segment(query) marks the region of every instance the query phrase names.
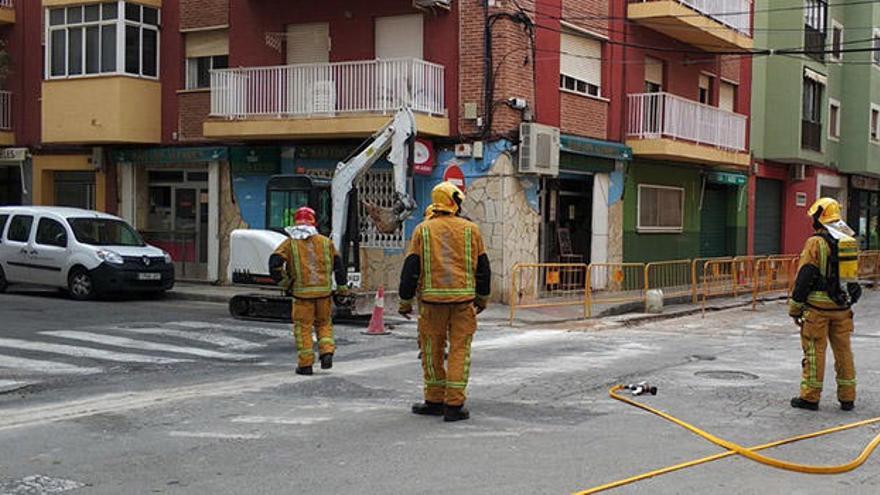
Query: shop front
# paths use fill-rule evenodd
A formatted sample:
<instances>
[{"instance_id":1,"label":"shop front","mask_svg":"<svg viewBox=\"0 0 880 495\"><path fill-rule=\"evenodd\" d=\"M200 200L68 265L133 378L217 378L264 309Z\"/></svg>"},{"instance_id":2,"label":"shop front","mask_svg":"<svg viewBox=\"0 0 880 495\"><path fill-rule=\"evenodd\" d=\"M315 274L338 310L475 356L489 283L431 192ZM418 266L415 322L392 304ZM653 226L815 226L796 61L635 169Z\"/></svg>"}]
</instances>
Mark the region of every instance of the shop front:
<instances>
[{"instance_id":1,"label":"shop front","mask_svg":"<svg viewBox=\"0 0 880 495\"><path fill-rule=\"evenodd\" d=\"M33 204L37 205L70 207L114 213L116 208L115 201L111 199L115 191L115 184L112 180L111 168L103 165L103 152L98 148L93 153L49 154L33 155Z\"/></svg>"},{"instance_id":2,"label":"shop front","mask_svg":"<svg viewBox=\"0 0 880 495\"><path fill-rule=\"evenodd\" d=\"M30 200L29 188L30 180L28 157L28 148L6 148L0 150L0 206L9 206L29 204Z\"/></svg>"},{"instance_id":3,"label":"shop front","mask_svg":"<svg viewBox=\"0 0 880 495\"><path fill-rule=\"evenodd\" d=\"M850 189L848 209L848 222L857 234L861 250L880 250L880 179L869 177L854 175L850 177Z\"/></svg>"}]
</instances>

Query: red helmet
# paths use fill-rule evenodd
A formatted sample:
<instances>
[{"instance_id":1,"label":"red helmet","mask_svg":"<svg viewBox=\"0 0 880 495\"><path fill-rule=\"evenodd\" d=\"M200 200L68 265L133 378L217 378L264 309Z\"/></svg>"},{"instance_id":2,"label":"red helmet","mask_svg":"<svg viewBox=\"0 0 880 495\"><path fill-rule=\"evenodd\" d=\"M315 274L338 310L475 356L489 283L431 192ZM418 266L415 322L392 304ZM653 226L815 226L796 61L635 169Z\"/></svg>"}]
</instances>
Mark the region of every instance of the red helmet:
<instances>
[{"instance_id":1,"label":"red helmet","mask_svg":"<svg viewBox=\"0 0 880 495\"><path fill-rule=\"evenodd\" d=\"M316 215L314 209L307 207L300 207L296 212L294 218L294 224L299 225L304 224L313 226L317 225Z\"/></svg>"}]
</instances>

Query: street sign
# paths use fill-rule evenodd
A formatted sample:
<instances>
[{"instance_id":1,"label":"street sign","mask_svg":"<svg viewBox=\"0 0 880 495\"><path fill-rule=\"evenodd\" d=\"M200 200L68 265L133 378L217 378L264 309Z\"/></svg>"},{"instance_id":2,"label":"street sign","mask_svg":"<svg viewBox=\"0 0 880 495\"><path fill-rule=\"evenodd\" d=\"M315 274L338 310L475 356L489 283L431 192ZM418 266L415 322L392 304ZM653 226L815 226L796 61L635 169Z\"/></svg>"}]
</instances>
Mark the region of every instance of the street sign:
<instances>
[{"instance_id":1,"label":"street sign","mask_svg":"<svg viewBox=\"0 0 880 495\"><path fill-rule=\"evenodd\" d=\"M459 166L454 164L448 166L445 171L443 176L443 180L450 182L455 185L464 192L466 190L465 179L463 172Z\"/></svg>"},{"instance_id":2,"label":"street sign","mask_svg":"<svg viewBox=\"0 0 880 495\"><path fill-rule=\"evenodd\" d=\"M414 163L413 170L415 174L424 175L432 175L435 159L432 142L420 139L416 139L414 146L414 152L413 161Z\"/></svg>"}]
</instances>

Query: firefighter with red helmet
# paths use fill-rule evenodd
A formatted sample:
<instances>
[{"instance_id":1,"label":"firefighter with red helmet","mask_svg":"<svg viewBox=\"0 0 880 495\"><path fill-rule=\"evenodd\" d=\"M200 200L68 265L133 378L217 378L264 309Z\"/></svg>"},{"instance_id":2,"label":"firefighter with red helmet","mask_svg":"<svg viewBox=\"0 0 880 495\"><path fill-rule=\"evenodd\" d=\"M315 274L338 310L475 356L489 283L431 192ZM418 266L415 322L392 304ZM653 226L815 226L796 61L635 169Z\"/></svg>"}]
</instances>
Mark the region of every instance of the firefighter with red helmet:
<instances>
[{"instance_id":1,"label":"firefighter with red helmet","mask_svg":"<svg viewBox=\"0 0 880 495\"><path fill-rule=\"evenodd\" d=\"M294 298L292 309L293 330L298 354L296 374L312 375L315 358L313 347L313 327L317 331L319 355L322 370L331 368L335 347L333 335L331 295L347 295L346 274L341 259L330 239L318 233L315 211L303 206L296 211L294 219L295 226L285 229L289 237L280 245L270 257L269 268L272 278Z\"/></svg>"},{"instance_id":2,"label":"firefighter with red helmet","mask_svg":"<svg viewBox=\"0 0 880 495\"><path fill-rule=\"evenodd\" d=\"M477 327L476 314L485 309L490 295L491 273L489 261L479 229L475 224L459 216L464 193L450 182L443 182L432 190L432 214L416 227L402 271L399 289L400 302L399 313L408 318L413 310L413 301L418 292L419 306L419 335L424 381L424 402L412 405L412 412L420 415L443 416L445 421L456 421L469 419L469 412L464 407L471 360L471 343ZM448 360L446 356L447 341L449 345Z\"/></svg>"}]
</instances>

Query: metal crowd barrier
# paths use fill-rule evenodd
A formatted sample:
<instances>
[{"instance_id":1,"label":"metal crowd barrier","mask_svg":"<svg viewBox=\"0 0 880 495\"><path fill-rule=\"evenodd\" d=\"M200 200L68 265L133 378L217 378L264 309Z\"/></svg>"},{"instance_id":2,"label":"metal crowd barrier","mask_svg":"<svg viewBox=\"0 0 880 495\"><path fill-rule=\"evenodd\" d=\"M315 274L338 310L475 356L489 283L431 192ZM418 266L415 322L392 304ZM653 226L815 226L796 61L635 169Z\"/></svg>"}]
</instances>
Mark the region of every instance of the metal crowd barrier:
<instances>
[{"instance_id":1,"label":"metal crowd barrier","mask_svg":"<svg viewBox=\"0 0 880 495\"><path fill-rule=\"evenodd\" d=\"M587 299L586 308L588 316L592 316L592 309L594 305L623 304L644 301L645 297L645 279L644 275L646 267L645 263L595 263L589 265L588 270L589 285L586 295Z\"/></svg>"},{"instance_id":2,"label":"metal crowd barrier","mask_svg":"<svg viewBox=\"0 0 880 495\"><path fill-rule=\"evenodd\" d=\"M693 264L691 260L674 260L676 261L653 262L646 264L644 272L646 290L662 289L664 301L668 298L678 298L692 295L694 275L693 270Z\"/></svg>"},{"instance_id":3,"label":"metal crowd barrier","mask_svg":"<svg viewBox=\"0 0 880 495\"><path fill-rule=\"evenodd\" d=\"M763 259L757 260L755 268L755 280L753 286L752 308L755 309L759 298L773 294L787 294L791 292L797 275L797 270L799 258L796 254L789 256L774 256Z\"/></svg>"},{"instance_id":4,"label":"metal crowd barrier","mask_svg":"<svg viewBox=\"0 0 880 495\"><path fill-rule=\"evenodd\" d=\"M590 317L588 290L588 278L589 268L587 264L543 263L545 264L515 264L512 270L509 305L510 305L510 323L514 321L516 309L571 306L583 305L584 318Z\"/></svg>"}]
</instances>

